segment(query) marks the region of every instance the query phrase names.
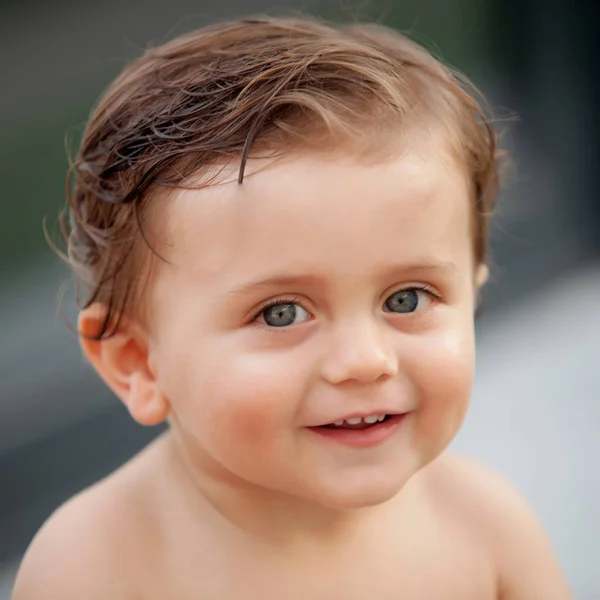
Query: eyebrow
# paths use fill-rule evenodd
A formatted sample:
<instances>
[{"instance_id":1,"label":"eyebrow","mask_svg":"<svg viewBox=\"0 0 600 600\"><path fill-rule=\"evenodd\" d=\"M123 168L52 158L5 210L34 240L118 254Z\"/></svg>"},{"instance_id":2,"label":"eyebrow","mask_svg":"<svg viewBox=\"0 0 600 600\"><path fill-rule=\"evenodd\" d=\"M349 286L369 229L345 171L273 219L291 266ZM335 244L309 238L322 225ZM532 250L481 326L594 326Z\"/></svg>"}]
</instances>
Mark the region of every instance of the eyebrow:
<instances>
[{"instance_id":1,"label":"eyebrow","mask_svg":"<svg viewBox=\"0 0 600 600\"><path fill-rule=\"evenodd\" d=\"M427 261L417 262L410 264L398 264L392 265L384 269L381 274L383 276L389 276L397 274L438 271L448 275L458 273L459 270L456 264L450 261L443 261L429 260Z\"/></svg>"},{"instance_id":2,"label":"eyebrow","mask_svg":"<svg viewBox=\"0 0 600 600\"><path fill-rule=\"evenodd\" d=\"M300 275L296 276L283 275L279 276L274 276L242 284L228 291L227 296L242 295L268 288L301 285L305 286L323 284L323 278L313 275Z\"/></svg>"},{"instance_id":3,"label":"eyebrow","mask_svg":"<svg viewBox=\"0 0 600 600\"><path fill-rule=\"evenodd\" d=\"M266 278L248 282L235 287L227 292L227 296L233 296L244 295L255 292L276 287L303 286L315 286L324 284L325 278L312 274L302 274L298 275L274 275ZM383 278L390 277L396 274L401 274L406 275L419 272L439 271L448 275L458 273L458 268L454 263L445 261L431 261L422 263L408 264L397 264L388 266L378 273L379 277Z\"/></svg>"}]
</instances>

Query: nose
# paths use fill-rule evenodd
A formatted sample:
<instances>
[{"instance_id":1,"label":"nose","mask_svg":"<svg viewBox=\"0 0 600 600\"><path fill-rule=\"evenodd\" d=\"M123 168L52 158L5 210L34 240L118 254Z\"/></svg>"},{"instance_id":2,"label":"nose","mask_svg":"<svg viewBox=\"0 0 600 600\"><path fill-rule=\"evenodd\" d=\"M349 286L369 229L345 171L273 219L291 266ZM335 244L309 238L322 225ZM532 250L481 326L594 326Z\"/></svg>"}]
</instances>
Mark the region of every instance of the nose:
<instances>
[{"instance_id":1,"label":"nose","mask_svg":"<svg viewBox=\"0 0 600 600\"><path fill-rule=\"evenodd\" d=\"M398 373L398 364L397 357L385 332L381 331L382 326L372 322L351 323L347 322L341 325L332 334L332 340L326 351L321 368L323 379L334 386L349 381L364 383L371 383L392 377Z\"/></svg>"}]
</instances>

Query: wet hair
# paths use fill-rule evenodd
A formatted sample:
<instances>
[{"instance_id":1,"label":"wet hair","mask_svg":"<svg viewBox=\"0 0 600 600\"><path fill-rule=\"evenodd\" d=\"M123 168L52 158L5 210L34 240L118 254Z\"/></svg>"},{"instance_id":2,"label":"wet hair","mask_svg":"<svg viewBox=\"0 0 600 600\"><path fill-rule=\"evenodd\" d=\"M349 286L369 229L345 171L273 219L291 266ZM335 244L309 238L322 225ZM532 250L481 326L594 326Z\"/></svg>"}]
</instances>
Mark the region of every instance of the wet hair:
<instances>
[{"instance_id":1,"label":"wet hair","mask_svg":"<svg viewBox=\"0 0 600 600\"><path fill-rule=\"evenodd\" d=\"M308 17L282 18L260 17L232 21L204 27L149 50L125 68L100 99L89 120L67 179L67 204L60 219L67 246L67 256L77 275L80 309L99 302L107 309L96 340L113 335L122 316L138 311L142 298L144 265L153 260L164 260L154 249L144 227L161 201L160 189L172 189L221 165L239 164L239 183L243 182L246 159L263 152L272 156L315 151L358 152L367 160L385 152L398 137L422 123L441 127L460 168L464 171L472 192L474 257L478 264L487 261L489 218L498 193L499 150L490 112L484 99L466 78L446 66L405 35L375 24L332 25Z\"/></svg>"}]
</instances>

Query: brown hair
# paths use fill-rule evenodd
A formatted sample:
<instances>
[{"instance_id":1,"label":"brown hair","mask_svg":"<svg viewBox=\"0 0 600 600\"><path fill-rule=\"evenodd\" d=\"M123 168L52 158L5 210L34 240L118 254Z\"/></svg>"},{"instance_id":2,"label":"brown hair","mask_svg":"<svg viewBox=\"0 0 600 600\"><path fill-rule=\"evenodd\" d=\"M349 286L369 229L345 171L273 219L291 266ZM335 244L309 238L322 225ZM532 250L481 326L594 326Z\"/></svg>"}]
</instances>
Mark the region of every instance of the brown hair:
<instances>
[{"instance_id":1,"label":"brown hair","mask_svg":"<svg viewBox=\"0 0 600 600\"><path fill-rule=\"evenodd\" d=\"M152 249L142 227L153 191L161 186L178 186L192 175L205 172L213 165L240 161L239 180L241 184L248 154L262 149L278 153L313 149L328 141L331 148L361 148L369 154L382 147L390 132L395 136L419 120L434 120L444 127L472 186L474 211L474 253L477 261L485 263L490 213L498 193L498 150L488 111L472 85L404 35L378 25L357 24L334 26L309 18L276 18L262 17L217 24L194 31L157 48L150 49L125 69L107 90L91 115L77 156L69 172L67 191L68 205L60 217L68 247L68 258L87 293L81 309L99 301L107 307L106 318L97 339L111 335L118 327L120 319L140 297L141 247Z\"/></svg>"}]
</instances>

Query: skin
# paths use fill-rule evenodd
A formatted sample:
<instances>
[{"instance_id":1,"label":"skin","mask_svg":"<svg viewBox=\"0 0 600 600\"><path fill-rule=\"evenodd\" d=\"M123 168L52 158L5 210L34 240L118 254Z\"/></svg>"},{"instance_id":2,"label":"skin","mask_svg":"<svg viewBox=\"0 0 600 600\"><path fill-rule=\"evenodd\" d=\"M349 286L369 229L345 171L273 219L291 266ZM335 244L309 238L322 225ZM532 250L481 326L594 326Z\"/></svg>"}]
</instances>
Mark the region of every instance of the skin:
<instances>
[{"instance_id":1,"label":"skin","mask_svg":"<svg viewBox=\"0 0 600 600\"><path fill-rule=\"evenodd\" d=\"M116 473L59 510L34 540L18 578L15 600L56 597L191 598L433 598L447 599L526 598L564 599L569 597L542 531L524 504L508 485L478 465L443 453L461 425L470 399L474 367L474 309L478 288L485 281L486 269L473 261L471 208L466 180L441 141L421 135L419 143L390 152L389 159L368 163L349 156L296 156L268 164L253 162L243 185L230 181L202 190L181 190L167 200L157 248L170 262L159 269L152 284L147 324L129 318L115 337L101 343L83 340L83 349L95 368L140 424L170 421L171 431ZM356 414L406 413L403 421L387 441L373 448L354 449L319 435L309 428ZM295 306L296 318L290 326L271 328L263 306L272 301ZM417 306L413 312L392 312L386 301L405 290ZM81 313L81 332L92 333L102 317L101 305ZM49 567L59 548L64 562Z\"/></svg>"}]
</instances>

